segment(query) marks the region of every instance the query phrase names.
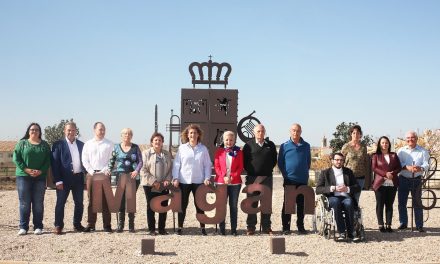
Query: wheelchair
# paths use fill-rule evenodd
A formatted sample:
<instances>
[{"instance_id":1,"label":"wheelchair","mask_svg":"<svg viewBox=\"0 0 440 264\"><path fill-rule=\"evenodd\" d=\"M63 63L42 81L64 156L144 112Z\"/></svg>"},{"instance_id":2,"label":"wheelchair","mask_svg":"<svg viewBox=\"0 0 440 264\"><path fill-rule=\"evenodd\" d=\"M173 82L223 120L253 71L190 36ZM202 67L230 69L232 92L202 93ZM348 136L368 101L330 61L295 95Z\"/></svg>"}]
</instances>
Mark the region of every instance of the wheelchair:
<instances>
[{"instance_id":1,"label":"wheelchair","mask_svg":"<svg viewBox=\"0 0 440 264\"><path fill-rule=\"evenodd\" d=\"M325 195L317 196L317 201L315 201L315 206L314 225L318 234L323 236L328 239L333 238L336 242L336 221L334 211L329 205L329 200ZM362 216L362 209L358 206L356 206L354 214L354 219L353 228L356 233L356 236L360 238L360 241L365 242L365 230L363 225ZM342 213L345 214L345 212Z\"/></svg>"}]
</instances>

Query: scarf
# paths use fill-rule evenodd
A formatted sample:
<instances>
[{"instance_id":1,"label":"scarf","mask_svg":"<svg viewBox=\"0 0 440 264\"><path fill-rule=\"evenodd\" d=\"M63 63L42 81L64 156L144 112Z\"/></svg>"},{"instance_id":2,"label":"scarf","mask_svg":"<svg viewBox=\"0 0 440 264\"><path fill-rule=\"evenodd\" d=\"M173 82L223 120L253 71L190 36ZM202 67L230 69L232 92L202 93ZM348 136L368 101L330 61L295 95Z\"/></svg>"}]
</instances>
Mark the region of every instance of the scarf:
<instances>
[{"instance_id":1,"label":"scarf","mask_svg":"<svg viewBox=\"0 0 440 264\"><path fill-rule=\"evenodd\" d=\"M224 148L228 155L233 156L231 157L236 157L238 153L238 152L240 149L239 147L234 145L233 147L229 148L226 147Z\"/></svg>"}]
</instances>

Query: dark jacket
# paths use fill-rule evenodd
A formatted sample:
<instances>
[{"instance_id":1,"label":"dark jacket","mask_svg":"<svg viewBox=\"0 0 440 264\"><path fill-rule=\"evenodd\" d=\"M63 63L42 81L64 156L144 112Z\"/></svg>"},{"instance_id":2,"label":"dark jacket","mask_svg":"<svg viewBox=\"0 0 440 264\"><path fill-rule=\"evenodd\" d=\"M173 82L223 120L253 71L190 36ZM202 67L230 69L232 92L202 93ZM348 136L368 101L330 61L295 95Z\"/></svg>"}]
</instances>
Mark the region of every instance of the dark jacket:
<instances>
[{"instance_id":1,"label":"dark jacket","mask_svg":"<svg viewBox=\"0 0 440 264\"><path fill-rule=\"evenodd\" d=\"M272 141L268 140L264 140L263 146L261 147L256 143L255 139L252 139L246 143L243 148L243 156L244 168L249 176L265 176L272 177L273 169L277 162L277 153L275 145Z\"/></svg>"},{"instance_id":2,"label":"dark jacket","mask_svg":"<svg viewBox=\"0 0 440 264\"><path fill-rule=\"evenodd\" d=\"M333 169L332 167L322 171L316 186L316 194L323 194L329 197L334 196L334 192L331 192L330 189L331 186L336 186L336 180ZM355 177L350 169L343 167L344 184L350 188L349 195L353 198L356 193L361 191L360 186L359 186Z\"/></svg>"},{"instance_id":3,"label":"dark jacket","mask_svg":"<svg viewBox=\"0 0 440 264\"><path fill-rule=\"evenodd\" d=\"M74 184L84 184L84 175L78 176L74 176L73 173L72 157L69 148L68 143L66 139L62 139L54 143L52 149L51 161L51 165L54 183L62 181L64 186L71 186ZM86 172L82 164L82 152L84 144L82 141L76 140L77 148L78 146L79 155L81 163L82 172Z\"/></svg>"}]
</instances>

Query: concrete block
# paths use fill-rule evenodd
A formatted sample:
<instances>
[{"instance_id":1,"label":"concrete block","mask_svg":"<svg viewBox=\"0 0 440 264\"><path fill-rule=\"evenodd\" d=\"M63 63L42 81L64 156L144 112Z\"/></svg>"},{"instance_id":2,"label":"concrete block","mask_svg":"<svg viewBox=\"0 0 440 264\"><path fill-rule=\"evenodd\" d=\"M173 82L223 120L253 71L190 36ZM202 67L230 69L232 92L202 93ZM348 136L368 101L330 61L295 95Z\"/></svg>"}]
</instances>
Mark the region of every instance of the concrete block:
<instances>
[{"instance_id":1,"label":"concrete block","mask_svg":"<svg viewBox=\"0 0 440 264\"><path fill-rule=\"evenodd\" d=\"M155 253L155 239L153 238L149 238L147 239L142 239L141 244L141 253L142 255L153 254Z\"/></svg>"},{"instance_id":2,"label":"concrete block","mask_svg":"<svg viewBox=\"0 0 440 264\"><path fill-rule=\"evenodd\" d=\"M284 254L285 252L285 238L283 237L271 237L270 240L270 250L272 254Z\"/></svg>"}]
</instances>

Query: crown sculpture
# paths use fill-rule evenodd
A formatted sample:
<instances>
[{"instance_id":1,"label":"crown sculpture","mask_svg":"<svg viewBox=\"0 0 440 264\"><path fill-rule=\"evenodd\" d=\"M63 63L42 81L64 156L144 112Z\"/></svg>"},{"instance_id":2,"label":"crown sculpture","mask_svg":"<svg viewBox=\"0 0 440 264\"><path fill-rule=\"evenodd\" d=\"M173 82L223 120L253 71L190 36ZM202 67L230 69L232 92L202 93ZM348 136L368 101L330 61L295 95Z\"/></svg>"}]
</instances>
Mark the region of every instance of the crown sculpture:
<instances>
[{"instance_id":1,"label":"crown sculpture","mask_svg":"<svg viewBox=\"0 0 440 264\"><path fill-rule=\"evenodd\" d=\"M225 90L228 83L228 78L232 70L231 65L225 62L221 63L213 62L211 61L212 56L209 56L210 60L207 62L200 63L198 62L192 62L189 66L189 71L191 75L193 87L194 89L196 84L208 84L210 89L212 84L224 84ZM208 71L208 75L206 80L203 71L203 67L207 67ZM198 80L194 71L194 67L198 67L198 74L200 78ZM227 69L226 73L222 76L225 78L221 80L223 67ZM213 70L214 66L216 69L216 75L214 80L213 78Z\"/></svg>"}]
</instances>

